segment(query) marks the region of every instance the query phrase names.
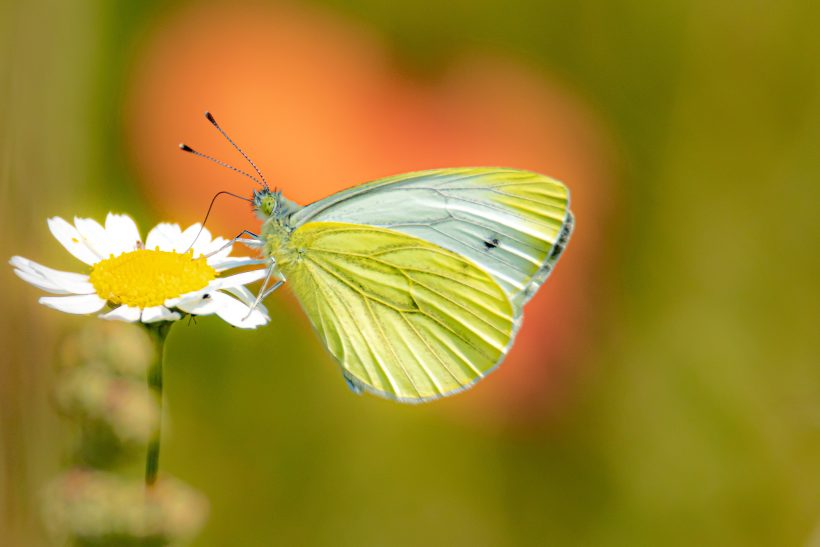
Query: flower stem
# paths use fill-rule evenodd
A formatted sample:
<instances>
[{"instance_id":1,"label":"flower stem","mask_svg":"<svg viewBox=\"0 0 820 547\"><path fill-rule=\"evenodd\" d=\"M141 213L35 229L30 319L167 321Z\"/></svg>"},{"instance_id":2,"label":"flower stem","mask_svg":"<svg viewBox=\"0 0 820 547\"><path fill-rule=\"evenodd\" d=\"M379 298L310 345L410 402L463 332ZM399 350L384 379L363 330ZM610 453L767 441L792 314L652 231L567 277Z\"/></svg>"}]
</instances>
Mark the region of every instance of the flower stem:
<instances>
[{"instance_id":1,"label":"flower stem","mask_svg":"<svg viewBox=\"0 0 820 547\"><path fill-rule=\"evenodd\" d=\"M155 395L159 409L156 427L148 445L145 472L145 481L146 487L152 486L156 481L159 463L159 457L161 434L162 412L163 366L164 354L164 343L173 322L163 322L144 324L152 340L155 350L155 359L148 370L147 379L149 389Z\"/></svg>"}]
</instances>

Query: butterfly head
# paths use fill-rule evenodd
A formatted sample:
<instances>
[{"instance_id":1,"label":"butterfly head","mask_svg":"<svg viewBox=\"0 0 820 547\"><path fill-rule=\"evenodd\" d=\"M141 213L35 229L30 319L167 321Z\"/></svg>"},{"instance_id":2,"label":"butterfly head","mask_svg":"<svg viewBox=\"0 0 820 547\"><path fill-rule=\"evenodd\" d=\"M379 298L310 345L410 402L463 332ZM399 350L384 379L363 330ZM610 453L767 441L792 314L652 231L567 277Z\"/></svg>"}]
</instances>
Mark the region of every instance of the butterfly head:
<instances>
[{"instance_id":1,"label":"butterfly head","mask_svg":"<svg viewBox=\"0 0 820 547\"><path fill-rule=\"evenodd\" d=\"M281 197L281 193L265 188L261 190L253 190L252 206L257 215L264 220L272 216L276 210L278 202Z\"/></svg>"},{"instance_id":2,"label":"butterfly head","mask_svg":"<svg viewBox=\"0 0 820 547\"><path fill-rule=\"evenodd\" d=\"M283 196L281 192L267 188L253 191L252 206L257 215L263 220L273 218L281 222L286 220L293 213L300 209L301 207Z\"/></svg>"}]
</instances>

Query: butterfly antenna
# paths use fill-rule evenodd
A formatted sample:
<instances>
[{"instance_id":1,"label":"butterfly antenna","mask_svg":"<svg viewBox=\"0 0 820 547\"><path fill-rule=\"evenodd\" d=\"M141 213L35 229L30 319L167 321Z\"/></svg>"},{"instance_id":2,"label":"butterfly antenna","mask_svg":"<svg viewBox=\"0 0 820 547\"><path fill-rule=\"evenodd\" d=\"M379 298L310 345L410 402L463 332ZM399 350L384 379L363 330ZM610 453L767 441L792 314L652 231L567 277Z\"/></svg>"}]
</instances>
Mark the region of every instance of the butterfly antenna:
<instances>
[{"instance_id":1,"label":"butterfly antenna","mask_svg":"<svg viewBox=\"0 0 820 547\"><path fill-rule=\"evenodd\" d=\"M208 160L249 178L261 186L267 188L267 185L262 182L254 176L227 163L210 156L204 154L193 149L189 146L181 142L178 147L183 151Z\"/></svg>"},{"instance_id":2,"label":"butterfly antenna","mask_svg":"<svg viewBox=\"0 0 820 547\"><path fill-rule=\"evenodd\" d=\"M264 183L264 188L269 190L269 186L264 176L261 171L245 152L234 142L216 121L210 112L206 111L205 116L208 120L248 162Z\"/></svg>"},{"instance_id":3,"label":"butterfly antenna","mask_svg":"<svg viewBox=\"0 0 820 547\"><path fill-rule=\"evenodd\" d=\"M190 251L193 246L200 236L205 227L207 221L217 198L223 195L228 195L248 202L252 202L252 200L230 192L226 191L220 191L215 194L212 199L206 213L205 217L202 222L200 228L195 237L185 252Z\"/></svg>"}]
</instances>

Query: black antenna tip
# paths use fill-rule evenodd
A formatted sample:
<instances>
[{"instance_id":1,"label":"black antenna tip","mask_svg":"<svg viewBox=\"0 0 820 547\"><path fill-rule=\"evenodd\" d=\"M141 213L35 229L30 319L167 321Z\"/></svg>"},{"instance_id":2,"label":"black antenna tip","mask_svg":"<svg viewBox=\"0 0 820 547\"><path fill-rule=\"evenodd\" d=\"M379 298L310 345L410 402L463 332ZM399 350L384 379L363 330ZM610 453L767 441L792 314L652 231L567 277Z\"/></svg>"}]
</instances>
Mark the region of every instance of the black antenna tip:
<instances>
[{"instance_id":1,"label":"black antenna tip","mask_svg":"<svg viewBox=\"0 0 820 547\"><path fill-rule=\"evenodd\" d=\"M216 125L216 122L212 114L208 111L205 112L205 117L207 118L209 122L215 125Z\"/></svg>"},{"instance_id":2,"label":"black antenna tip","mask_svg":"<svg viewBox=\"0 0 820 547\"><path fill-rule=\"evenodd\" d=\"M184 143L180 143L179 146L179 148L183 151L187 152L192 153L195 151Z\"/></svg>"}]
</instances>

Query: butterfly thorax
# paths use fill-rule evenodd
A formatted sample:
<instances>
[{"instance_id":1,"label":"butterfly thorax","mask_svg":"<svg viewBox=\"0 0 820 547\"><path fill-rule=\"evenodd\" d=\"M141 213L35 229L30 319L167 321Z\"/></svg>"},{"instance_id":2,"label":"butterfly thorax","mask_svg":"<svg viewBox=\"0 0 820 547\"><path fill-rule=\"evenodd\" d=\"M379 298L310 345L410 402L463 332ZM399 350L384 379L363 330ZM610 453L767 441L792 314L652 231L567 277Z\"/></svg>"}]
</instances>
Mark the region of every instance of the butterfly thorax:
<instances>
[{"instance_id":1,"label":"butterfly thorax","mask_svg":"<svg viewBox=\"0 0 820 547\"><path fill-rule=\"evenodd\" d=\"M287 263L293 258L287 255L291 250L290 237L294 229L291 219L292 215L303 207L286 198L279 191L273 191L266 189L253 192L253 208L257 215L263 219L261 238L265 244L264 249L265 255L274 257L278 264Z\"/></svg>"}]
</instances>

